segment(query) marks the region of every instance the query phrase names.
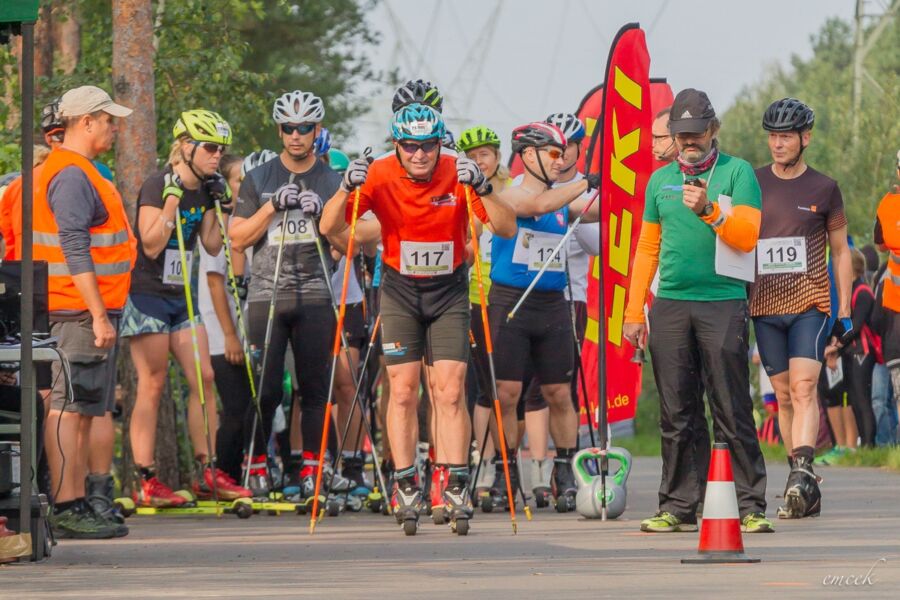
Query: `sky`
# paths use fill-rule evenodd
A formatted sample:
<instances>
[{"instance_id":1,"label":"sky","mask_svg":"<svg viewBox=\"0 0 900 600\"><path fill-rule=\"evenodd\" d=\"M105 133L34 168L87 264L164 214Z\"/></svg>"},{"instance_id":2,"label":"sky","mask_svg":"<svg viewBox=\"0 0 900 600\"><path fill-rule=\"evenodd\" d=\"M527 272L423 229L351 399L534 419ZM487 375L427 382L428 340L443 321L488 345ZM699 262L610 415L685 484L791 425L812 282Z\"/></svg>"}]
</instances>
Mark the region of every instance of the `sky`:
<instances>
[{"instance_id":1,"label":"sky","mask_svg":"<svg viewBox=\"0 0 900 600\"><path fill-rule=\"evenodd\" d=\"M553 112L574 111L585 93L602 80L612 39L623 24L636 21L645 29L651 59L650 76L667 78L674 91L690 86L706 91L719 114L724 113L745 86L758 82L774 64L786 65L792 55L811 57L811 38L830 17L853 18L855 0L636 0L613 2L606 0L381 0L368 16L369 27L380 34L381 44L369 53L375 71L396 71L401 80L423 78L438 84L445 98L444 116L456 136L465 128L481 123L495 129L505 143L511 129L528 121L541 120ZM371 96L372 111L357 122L356 135L347 141L344 148L354 154L368 145L379 146L388 134L392 89L374 86L364 91Z\"/></svg>"}]
</instances>

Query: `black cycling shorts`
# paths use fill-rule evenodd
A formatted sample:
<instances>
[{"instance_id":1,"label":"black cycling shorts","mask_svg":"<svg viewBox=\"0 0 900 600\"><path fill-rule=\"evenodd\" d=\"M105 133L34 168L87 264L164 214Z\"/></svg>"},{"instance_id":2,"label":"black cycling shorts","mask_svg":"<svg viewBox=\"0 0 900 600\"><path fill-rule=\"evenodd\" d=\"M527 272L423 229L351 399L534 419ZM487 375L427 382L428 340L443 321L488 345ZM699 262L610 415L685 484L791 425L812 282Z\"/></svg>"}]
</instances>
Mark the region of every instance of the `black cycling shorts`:
<instances>
[{"instance_id":1,"label":"black cycling shorts","mask_svg":"<svg viewBox=\"0 0 900 600\"><path fill-rule=\"evenodd\" d=\"M507 315L525 290L494 283L491 287L489 302L489 320L493 337L494 359L497 379L507 381L522 381L529 361L534 367L534 374L542 384L569 384L572 378L574 362L573 335L569 307L562 291L532 291L513 319L507 322Z\"/></svg>"},{"instance_id":2,"label":"black cycling shorts","mask_svg":"<svg viewBox=\"0 0 900 600\"><path fill-rule=\"evenodd\" d=\"M469 331L470 321L467 268L463 265L451 274L425 278L411 278L385 266L380 289L380 305L382 324L382 348L387 366L420 361L423 357L429 365L440 360L468 361L469 353Z\"/></svg>"},{"instance_id":3,"label":"black cycling shorts","mask_svg":"<svg viewBox=\"0 0 900 600\"><path fill-rule=\"evenodd\" d=\"M352 348L362 350L365 346L368 340L367 339L365 316L362 302L354 304L348 304L345 309L344 329L348 344Z\"/></svg>"},{"instance_id":4,"label":"black cycling shorts","mask_svg":"<svg viewBox=\"0 0 900 600\"><path fill-rule=\"evenodd\" d=\"M816 309L812 309L803 313L786 315L759 316L753 318L755 333L761 360L769 376L775 375L788 371L790 358L807 358L822 362L824 355L824 349L830 333L826 329L829 316Z\"/></svg>"}]
</instances>

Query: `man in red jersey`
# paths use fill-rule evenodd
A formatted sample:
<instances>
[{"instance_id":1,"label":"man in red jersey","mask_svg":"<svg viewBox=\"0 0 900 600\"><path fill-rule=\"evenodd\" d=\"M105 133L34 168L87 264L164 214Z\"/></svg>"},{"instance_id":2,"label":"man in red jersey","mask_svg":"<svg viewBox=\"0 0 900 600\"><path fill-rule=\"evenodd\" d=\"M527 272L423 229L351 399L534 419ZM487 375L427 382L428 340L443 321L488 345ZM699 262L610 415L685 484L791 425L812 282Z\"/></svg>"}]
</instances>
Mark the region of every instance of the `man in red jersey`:
<instances>
[{"instance_id":1,"label":"man in red jersey","mask_svg":"<svg viewBox=\"0 0 900 600\"><path fill-rule=\"evenodd\" d=\"M496 235L509 238L516 232L515 214L497 194L473 161L440 147L445 128L440 112L417 102L400 108L393 117L392 130L395 152L383 155L370 164L364 157L353 161L348 167L340 190L328 201L319 224L324 235L336 235L346 229L352 217L351 189L359 192L358 216L371 210L381 224L384 267L381 304L384 352L391 389L387 418L387 432L396 467L393 503L398 521L417 520L423 499L414 464L418 431L417 408L422 357L430 367L434 397L438 461L449 465L449 479L444 498L451 521L468 519L473 510L468 495L468 453L471 436L469 416L462 398L469 346L468 272L465 264L468 218L465 186L470 185L474 215Z\"/></svg>"}]
</instances>

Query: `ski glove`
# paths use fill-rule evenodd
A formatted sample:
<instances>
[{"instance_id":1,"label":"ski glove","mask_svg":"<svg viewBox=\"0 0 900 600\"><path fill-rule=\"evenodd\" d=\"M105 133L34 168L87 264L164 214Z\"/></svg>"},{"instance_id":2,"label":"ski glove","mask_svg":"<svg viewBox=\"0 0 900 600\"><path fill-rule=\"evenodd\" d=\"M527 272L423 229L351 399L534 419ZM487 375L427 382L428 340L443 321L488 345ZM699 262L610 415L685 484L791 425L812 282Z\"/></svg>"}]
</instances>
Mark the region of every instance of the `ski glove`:
<instances>
[{"instance_id":1,"label":"ski glove","mask_svg":"<svg viewBox=\"0 0 900 600\"><path fill-rule=\"evenodd\" d=\"M273 195L271 200L272 204L276 211L282 211L300 208L300 188L295 183L287 183L278 188Z\"/></svg>"},{"instance_id":2,"label":"ski glove","mask_svg":"<svg viewBox=\"0 0 900 600\"><path fill-rule=\"evenodd\" d=\"M174 196L180 201L182 199L184 192L181 181L179 176L173 172L164 174L164 187L162 192L163 202L170 196Z\"/></svg>"},{"instance_id":3,"label":"ski glove","mask_svg":"<svg viewBox=\"0 0 900 600\"><path fill-rule=\"evenodd\" d=\"M837 338L842 345L847 345L851 340L853 329L852 319L845 317L846 318L841 318L835 321L831 332L831 336Z\"/></svg>"},{"instance_id":4,"label":"ski glove","mask_svg":"<svg viewBox=\"0 0 900 600\"><path fill-rule=\"evenodd\" d=\"M474 161L464 156L459 156L456 161L457 176L460 184L469 185L474 189L477 194L482 195L486 190L488 181Z\"/></svg>"},{"instance_id":5,"label":"ski glove","mask_svg":"<svg viewBox=\"0 0 900 600\"><path fill-rule=\"evenodd\" d=\"M322 200L318 194L313 191L308 190L301 192L298 198L300 208L306 215L316 217L320 215L322 210L323 204Z\"/></svg>"},{"instance_id":6,"label":"ski glove","mask_svg":"<svg viewBox=\"0 0 900 600\"><path fill-rule=\"evenodd\" d=\"M236 294L239 300L243 301L247 299L249 278L246 278L242 275L234 275L234 287L229 279L227 285L229 294L233 296Z\"/></svg>"},{"instance_id":7,"label":"ski glove","mask_svg":"<svg viewBox=\"0 0 900 600\"><path fill-rule=\"evenodd\" d=\"M601 175L599 174L590 174L590 173L585 176L587 183L587 193L597 189L600 187Z\"/></svg>"},{"instance_id":8,"label":"ski glove","mask_svg":"<svg viewBox=\"0 0 900 600\"><path fill-rule=\"evenodd\" d=\"M216 173L204 179L203 184L205 190L212 200L219 202L223 213L232 214L234 206L233 206L231 190L225 178L220 173Z\"/></svg>"},{"instance_id":9,"label":"ski glove","mask_svg":"<svg viewBox=\"0 0 900 600\"><path fill-rule=\"evenodd\" d=\"M350 163L345 171L341 187L344 191L349 192L365 183L368 174L369 162L368 157L362 157L354 160Z\"/></svg>"}]
</instances>

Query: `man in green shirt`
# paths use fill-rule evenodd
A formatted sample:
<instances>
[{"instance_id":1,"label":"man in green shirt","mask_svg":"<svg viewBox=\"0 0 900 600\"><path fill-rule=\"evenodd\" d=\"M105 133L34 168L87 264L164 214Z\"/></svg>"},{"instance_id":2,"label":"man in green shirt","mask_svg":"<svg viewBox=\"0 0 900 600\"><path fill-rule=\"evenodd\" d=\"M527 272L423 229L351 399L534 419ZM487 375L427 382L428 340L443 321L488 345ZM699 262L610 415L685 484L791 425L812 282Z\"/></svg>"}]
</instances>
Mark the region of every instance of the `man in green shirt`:
<instances>
[{"instance_id":1,"label":"man in green shirt","mask_svg":"<svg viewBox=\"0 0 900 600\"><path fill-rule=\"evenodd\" d=\"M660 397L663 473L659 493L659 513L641 523L643 532L697 531L696 513L707 474L698 472L693 454L696 425L691 424L706 389L713 417L716 442L727 442L731 453L741 521L745 532L766 532L774 530L765 516L766 470L755 432L749 388L748 355L749 319L745 281L737 277L753 278L753 262L742 270L737 259L725 260L726 253L753 252L759 235L761 199L760 189L750 163L718 151L719 122L706 93L689 88L678 93L671 109L669 125L678 153L675 161L653 173L647 188L643 220L629 293L623 336L636 347L645 348L647 335L643 309L651 281L659 268L659 285L649 317L651 323L649 342L655 378Z\"/></svg>"}]
</instances>

